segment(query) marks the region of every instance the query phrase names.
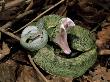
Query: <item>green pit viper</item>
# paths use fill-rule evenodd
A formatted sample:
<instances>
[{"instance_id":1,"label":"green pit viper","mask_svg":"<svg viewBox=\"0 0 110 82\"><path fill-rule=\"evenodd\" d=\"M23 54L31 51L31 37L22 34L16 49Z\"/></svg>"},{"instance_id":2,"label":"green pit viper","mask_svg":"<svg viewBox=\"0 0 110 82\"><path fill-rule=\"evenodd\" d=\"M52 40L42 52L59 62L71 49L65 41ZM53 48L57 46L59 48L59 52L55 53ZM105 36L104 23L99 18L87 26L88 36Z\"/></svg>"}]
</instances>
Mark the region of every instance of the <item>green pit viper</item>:
<instances>
[{"instance_id":1,"label":"green pit viper","mask_svg":"<svg viewBox=\"0 0 110 82\"><path fill-rule=\"evenodd\" d=\"M77 25L72 24L70 27L66 24L63 26L65 26L66 32L64 29L63 33L59 33L62 32L61 27L62 29L61 24L63 23L64 25L64 21L62 22L62 18L63 20L67 17L64 17L56 15L49 15L43 17L37 21L33 22L31 25L24 29L21 35L21 39L20 42L23 47L33 52L30 53L33 55L33 61L38 65L44 70L49 73L53 75L63 76L70 77L78 77L84 74L95 62L97 58L97 54L95 42L93 38L93 34L88 30ZM57 40L59 41L63 40L61 39L66 40L67 38L67 48L62 49L64 48L61 47L66 47L60 45L60 42L57 45ZM65 49L71 50L71 55L70 53L64 54L65 53ZM72 23L74 22L70 22L68 24ZM62 44L61 42L62 45L66 45L64 44ZM67 19L69 19L68 17ZM68 35L68 39L67 37Z\"/></svg>"}]
</instances>

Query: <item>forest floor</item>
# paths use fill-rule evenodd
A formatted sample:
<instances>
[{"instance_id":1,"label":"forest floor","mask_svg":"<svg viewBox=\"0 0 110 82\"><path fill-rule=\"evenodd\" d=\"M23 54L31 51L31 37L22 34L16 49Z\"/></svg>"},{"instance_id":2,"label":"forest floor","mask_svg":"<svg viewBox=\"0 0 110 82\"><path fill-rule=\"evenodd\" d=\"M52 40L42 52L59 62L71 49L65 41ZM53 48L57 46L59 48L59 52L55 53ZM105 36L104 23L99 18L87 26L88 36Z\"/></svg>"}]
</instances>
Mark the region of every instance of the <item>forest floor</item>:
<instances>
[{"instance_id":1,"label":"forest floor","mask_svg":"<svg viewBox=\"0 0 110 82\"><path fill-rule=\"evenodd\" d=\"M0 32L1 30L0 37L0 82L45 82L43 81L50 82L110 82L110 0L60 0L11 0L0 0ZM38 67L34 66L32 60L30 56L28 56L27 50L23 49L19 42L21 33L23 28L31 23L31 21L37 20L43 16L48 15L50 14L55 14L68 17L72 19L75 23L81 26L86 28L92 32L93 32L96 37L96 41L98 56L96 63L82 76L78 78L72 78L53 76L51 75L46 73L41 69L37 66Z\"/></svg>"}]
</instances>

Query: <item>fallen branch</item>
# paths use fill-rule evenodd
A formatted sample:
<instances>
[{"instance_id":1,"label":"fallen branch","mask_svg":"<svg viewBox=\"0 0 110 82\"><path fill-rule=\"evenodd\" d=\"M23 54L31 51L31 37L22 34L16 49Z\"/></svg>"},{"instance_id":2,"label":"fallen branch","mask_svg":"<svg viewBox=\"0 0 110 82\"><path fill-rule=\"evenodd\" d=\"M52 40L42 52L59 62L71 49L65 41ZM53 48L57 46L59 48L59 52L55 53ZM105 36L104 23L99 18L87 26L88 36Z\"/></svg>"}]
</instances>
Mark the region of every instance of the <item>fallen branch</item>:
<instances>
[{"instance_id":1,"label":"fallen branch","mask_svg":"<svg viewBox=\"0 0 110 82\"><path fill-rule=\"evenodd\" d=\"M5 29L11 27L12 25L13 24L27 15L32 13L36 10L30 10L25 12L21 14L20 14L12 21L7 22L6 24L1 27L0 26L1 29Z\"/></svg>"},{"instance_id":2,"label":"fallen branch","mask_svg":"<svg viewBox=\"0 0 110 82\"><path fill-rule=\"evenodd\" d=\"M4 29L0 29L1 32L15 39L19 41L20 39L20 38L12 33L9 32Z\"/></svg>"},{"instance_id":3,"label":"fallen branch","mask_svg":"<svg viewBox=\"0 0 110 82\"><path fill-rule=\"evenodd\" d=\"M34 2L35 1L31 0L30 4L28 6L25 10L26 11L30 10L32 7L34 3Z\"/></svg>"},{"instance_id":4,"label":"fallen branch","mask_svg":"<svg viewBox=\"0 0 110 82\"><path fill-rule=\"evenodd\" d=\"M1 10L0 11L3 11L5 7L5 2L6 1L2 0L0 2L0 4L1 8L0 6Z\"/></svg>"},{"instance_id":5,"label":"fallen branch","mask_svg":"<svg viewBox=\"0 0 110 82\"><path fill-rule=\"evenodd\" d=\"M2 59L10 53L10 50L8 46L5 42L3 42L2 49L0 49L0 61Z\"/></svg>"},{"instance_id":6,"label":"fallen branch","mask_svg":"<svg viewBox=\"0 0 110 82\"><path fill-rule=\"evenodd\" d=\"M19 32L21 30L30 24L34 21L36 20L45 14L49 11L54 8L66 0L62 0L60 1L56 4L45 11L38 16L30 22L21 28L14 32L15 33ZM14 23L12 22L8 22L8 23L1 27L0 31L5 34L19 41L20 41L20 38L12 33L9 32L4 29L7 28L7 27L12 25ZM30 61L30 63L31 63L38 74L38 75L42 80L42 82L49 82L45 77L39 70L34 63L30 55L28 55L28 57ZM16 19L23 17L21 16L17 16Z\"/></svg>"},{"instance_id":7,"label":"fallen branch","mask_svg":"<svg viewBox=\"0 0 110 82\"><path fill-rule=\"evenodd\" d=\"M28 55L28 57L30 61L30 63L31 63L38 74L38 75L43 81L41 82L48 82L48 81L45 77L39 70L35 65L30 55ZM19 41L20 41L20 38L12 33L8 32L4 29L0 29L1 32Z\"/></svg>"},{"instance_id":8,"label":"fallen branch","mask_svg":"<svg viewBox=\"0 0 110 82\"><path fill-rule=\"evenodd\" d=\"M25 0L15 0L10 2L6 4L5 3L4 10L17 6L22 4L20 3L25 3ZM2 7L0 7L0 12L2 9Z\"/></svg>"},{"instance_id":9,"label":"fallen branch","mask_svg":"<svg viewBox=\"0 0 110 82\"><path fill-rule=\"evenodd\" d=\"M45 77L39 70L36 66L32 59L30 55L28 55L28 57L31 63L36 71L38 76L40 76L40 77L43 81L41 82L49 82Z\"/></svg>"},{"instance_id":10,"label":"fallen branch","mask_svg":"<svg viewBox=\"0 0 110 82\"><path fill-rule=\"evenodd\" d=\"M41 17L48 12L57 6L65 1L66 0L62 0L60 1L45 11L32 20L31 22L27 23L27 24L16 31L13 33L16 33L23 29L30 24Z\"/></svg>"},{"instance_id":11,"label":"fallen branch","mask_svg":"<svg viewBox=\"0 0 110 82\"><path fill-rule=\"evenodd\" d=\"M99 51L99 55L110 55L110 50L108 49L103 49Z\"/></svg>"}]
</instances>

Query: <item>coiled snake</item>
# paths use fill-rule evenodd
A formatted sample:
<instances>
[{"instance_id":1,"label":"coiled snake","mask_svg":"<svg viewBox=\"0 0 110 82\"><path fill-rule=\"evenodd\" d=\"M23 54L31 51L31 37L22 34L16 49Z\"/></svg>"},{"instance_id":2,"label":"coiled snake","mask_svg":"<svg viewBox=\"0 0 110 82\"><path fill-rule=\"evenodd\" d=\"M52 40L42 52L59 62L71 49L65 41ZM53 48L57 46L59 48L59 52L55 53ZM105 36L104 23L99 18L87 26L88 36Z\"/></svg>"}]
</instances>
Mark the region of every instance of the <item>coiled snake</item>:
<instances>
[{"instance_id":1,"label":"coiled snake","mask_svg":"<svg viewBox=\"0 0 110 82\"><path fill-rule=\"evenodd\" d=\"M61 22L59 22L63 17L56 15L47 15L49 16L45 16L38 21L32 23L32 27L30 28L30 26L23 30L22 34L21 35L21 41L20 41L22 45L23 46L29 50L33 51L37 50L37 52L32 52L30 53L34 55L33 58L34 62L38 65L43 69L49 73L55 75L71 77L78 77L84 74L95 62L97 58L97 54L95 42L93 39L93 36L90 31L86 29L76 25L76 26L72 27L73 28L66 27L66 32L64 33L60 33L62 32L60 28L61 24ZM63 46L62 46L58 43L57 45L57 40L59 40L59 41L63 40L61 39L66 40L67 38L68 35L68 42L66 44L67 47ZM68 52L66 55L65 52L66 49L71 50L71 54L68 55ZM37 30L37 33L37 34L36 34L34 32L33 29L35 29ZM41 32L41 35L38 34L38 33ZM46 31L43 33L44 29ZM33 33L35 34L33 34L34 35L30 34ZM58 38L56 37L60 37L60 39ZM74 55L75 53L75 56L71 56ZM27 29L29 29L28 32ZM33 36L34 37L29 37L32 36ZM62 43L61 43L61 44L65 45ZM64 25L67 26L69 25ZM64 47L66 48L61 48ZM67 32L67 36L66 35ZM68 46L69 44L69 48ZM70 22L69 23L70 25ZM62 35L63 34L65 35ZM35 37L36 36L38 37ZM56 38L58 39L55 39ZM38 40L35 40L36 39Z\"/></svg>"}]
</instances>

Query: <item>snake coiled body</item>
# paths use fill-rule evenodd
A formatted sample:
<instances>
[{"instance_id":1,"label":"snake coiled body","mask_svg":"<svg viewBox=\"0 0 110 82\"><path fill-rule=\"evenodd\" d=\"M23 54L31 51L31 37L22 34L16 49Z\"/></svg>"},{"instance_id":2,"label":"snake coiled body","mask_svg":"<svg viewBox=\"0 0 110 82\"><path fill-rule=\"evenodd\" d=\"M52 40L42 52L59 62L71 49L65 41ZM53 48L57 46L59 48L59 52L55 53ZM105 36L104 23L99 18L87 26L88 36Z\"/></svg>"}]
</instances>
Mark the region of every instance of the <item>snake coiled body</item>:
<instances>
[{"instance_id":1,"label":"snake coiled body","mask_svg":"<svg viewBox=\"0 0 110 82\"><path fill-rule=\"evenodd\" d=\"M71 57L67 58L66 56L62 56L62 51L61 49L56 46L58 45L52 44L54 45L48 43L52 42L49 39L48 42L45 46L41 48L35 53L30 53L35 55L33 57L34 62L38 65L44 70L53 75L63 76L70 77L78 77L84 74L95 62L97 58L97 54L95 42L93 39L93 37L90 31L86 29L76 25L75 27L70 29L67 31L68 35L68 40L70 48L71 46L72 52L72 53L76 53L73 51L75 50L79 52L81 52L82 53L78 53L76 57ZM44 28L49 28L53 29L53 27L57 26L57 22L63 17L57 16L58 15L51 15L51 17L49 16L45 16L38 21L39 22L33 23L37 26L41 25L42 28L44 25ZM48 36L55 32L57 31L49 30L47 32ZM58 18L55 22L55 20L56 16ZM52 18L52 16L53 16L53 19ZM54 20L54 22L52 21L53 20ZM36 27L39 28L41 27ZM52 37L53 39L53 34ZM22 40L22 37L21 38Z\"/></svg>"}]
</instances>

